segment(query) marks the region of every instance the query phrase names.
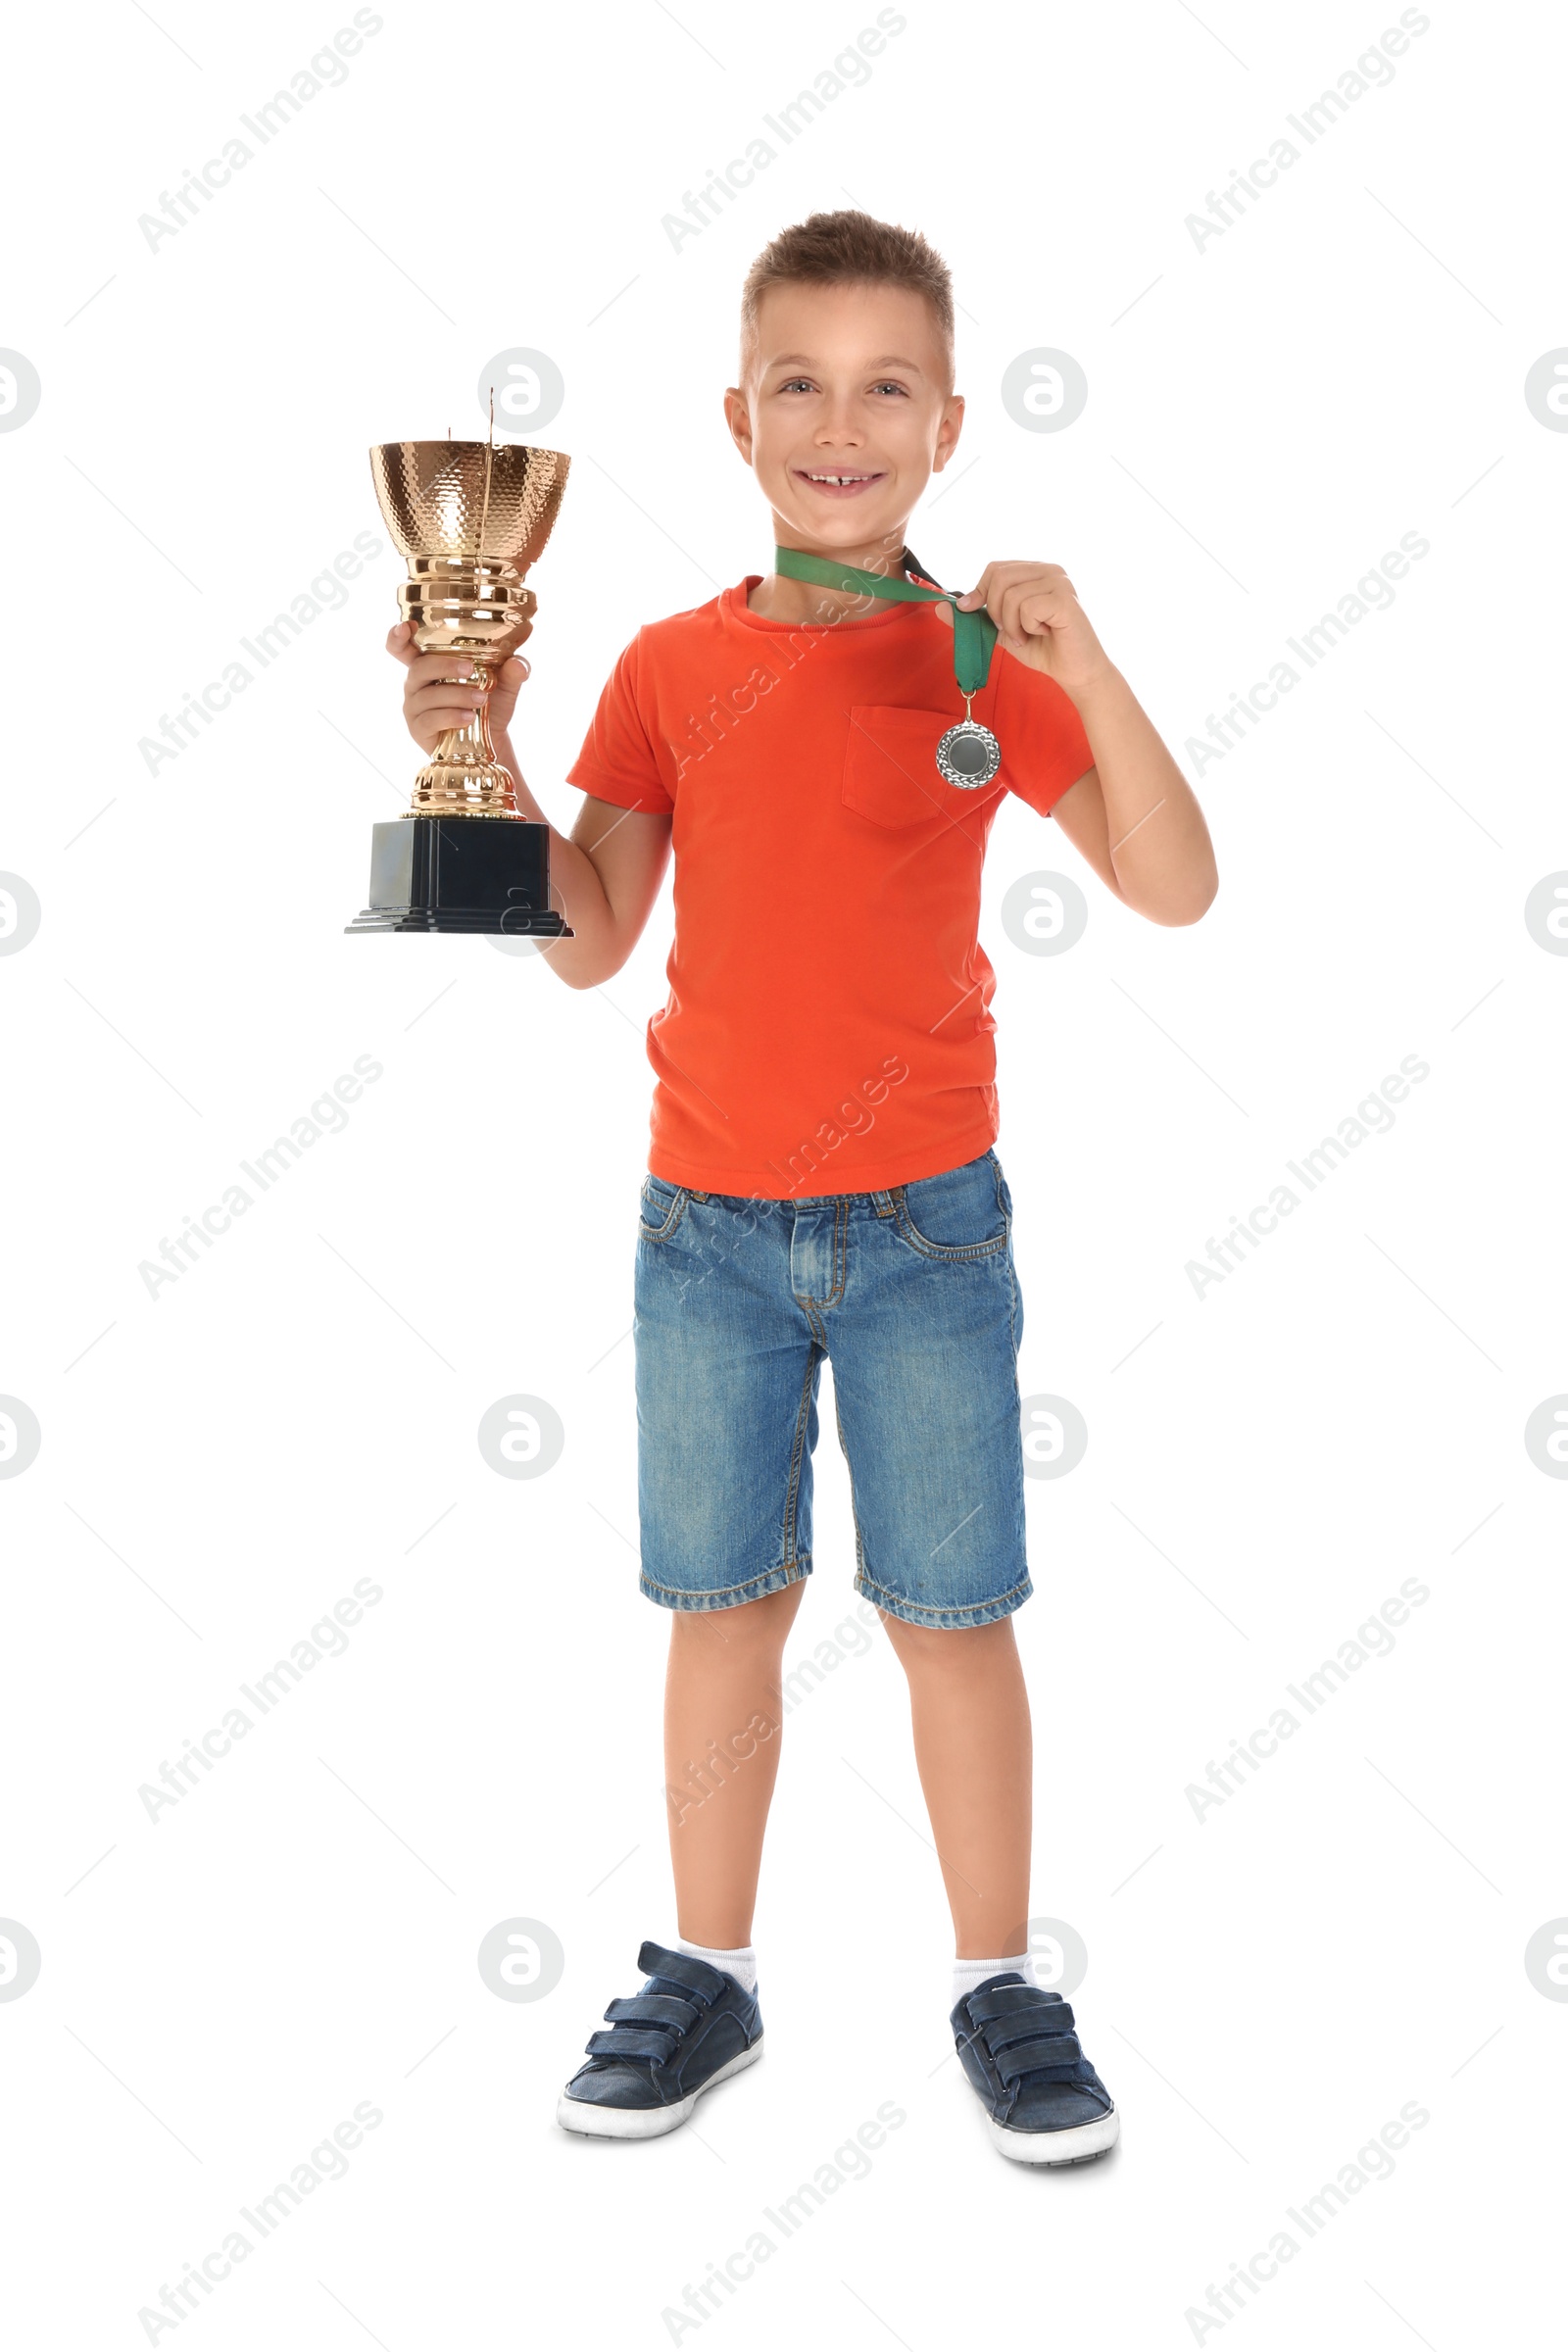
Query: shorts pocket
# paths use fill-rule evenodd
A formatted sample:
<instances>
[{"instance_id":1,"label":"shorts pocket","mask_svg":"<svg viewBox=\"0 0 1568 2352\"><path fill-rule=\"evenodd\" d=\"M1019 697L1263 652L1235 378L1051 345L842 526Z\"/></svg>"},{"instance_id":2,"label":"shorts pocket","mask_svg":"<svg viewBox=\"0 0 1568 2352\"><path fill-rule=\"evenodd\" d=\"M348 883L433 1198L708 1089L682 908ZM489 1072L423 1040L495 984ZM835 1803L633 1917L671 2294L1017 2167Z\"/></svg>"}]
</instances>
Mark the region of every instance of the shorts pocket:
<instances>
[{"instance_id":1,"label":"shorts pocket","mask_svg":"<svg viewBox=\"0 0 1568 2352\"><path fill-rule=\"evenodd\" d=\"M649 1174L643 1179L639 1217L639 1239L654 1243L663 1242L677 1228L690 1197L688 1191Z\"/></svg>"},{"instance_id":2,"label":"shorts pocket","mask_svg":"<svg viewBox=\"0 0 1568 2352\"><path fill-rule=\"evenodd\" d=\"M1010 1236L1011 1204L999 1162L990 1152L964 1166L896 1188L894 1195L898 1233L925 1256L947 1259L967 1259L987 1256L1006 1250Z\"/></svg>"},{"instance_id":3,"label":"shorts pocket","mask_svg":"<svg viewBox=\"0 0 1568 2352\"><path fill-rule=\"evenodd\" d=\"M842 803L856 814L881 826L896 827L927 822L950 822L986 807L1001 794L1001 782L975 791L949 785L936 766L936 748L943 735L962 716L961 710L947 712L902 707L852 707L841 793Z\"/></svg>"}]
</instances>

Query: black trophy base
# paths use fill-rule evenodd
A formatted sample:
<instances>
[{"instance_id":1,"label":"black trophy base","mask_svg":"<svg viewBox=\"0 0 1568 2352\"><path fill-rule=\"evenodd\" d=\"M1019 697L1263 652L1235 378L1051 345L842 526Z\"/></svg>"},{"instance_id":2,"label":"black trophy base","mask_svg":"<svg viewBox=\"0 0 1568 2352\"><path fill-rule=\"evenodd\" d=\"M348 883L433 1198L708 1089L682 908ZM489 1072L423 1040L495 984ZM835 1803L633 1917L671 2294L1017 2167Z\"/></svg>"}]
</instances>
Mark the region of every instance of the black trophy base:
<instances>
[{"instance_id":1,"label":"black trophy base","mask_svg":"<svg viewBox=\"0 0 1568 2352\"><path fill-rule=\"evenodd\" d=\"M346 928L346 932L435 932L500 934L510 937L569 938L575 935L549 902L548 824L524 818L414 816L373 825L369 906Z\"/></svg>"}]
</instances>

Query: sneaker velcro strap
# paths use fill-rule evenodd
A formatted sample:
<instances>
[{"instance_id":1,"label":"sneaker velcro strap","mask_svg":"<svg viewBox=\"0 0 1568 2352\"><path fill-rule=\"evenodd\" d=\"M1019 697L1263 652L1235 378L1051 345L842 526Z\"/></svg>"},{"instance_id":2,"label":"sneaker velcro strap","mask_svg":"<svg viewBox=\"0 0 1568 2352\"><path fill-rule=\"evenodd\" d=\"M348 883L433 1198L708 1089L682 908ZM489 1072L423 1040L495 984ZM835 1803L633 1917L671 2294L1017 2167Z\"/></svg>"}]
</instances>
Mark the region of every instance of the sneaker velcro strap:
<instances>
[{"instance_id":1,"label":"sneaker velcro strap","mask_svg":"<svg viewBox=\"0 0 1568 2352\"><path fill-rule=\"evenodd\" d=\"M611 2029L596 2031L585 2045L588 2055L612 2059L644 2058L661 2065L667 2063L677 2046L678 2036L671 2031L652 2026L640 2027L617 2025Z\"/></svg>"},{"instance_id":2,"label":"sneaker velcro strap","mask_svg":"<svg viewBox=\"0 0 1568 2352\"><path fill-rule=\"evenodd\" d=\"M645 1994L613 1999L603 2015L612 2023L647 2024L670 2029L679 2034L688 2031L701 2016L698 2006L675 1995Z\"/></svg>"},{"instance_id":3,"label":"sneaker velcro strap","mask_svg":"<svg viewBox=\"0 0 1568 2352\"><path fill-rule=\"evenodd\" d=\"M996 2054L994 2061L1003 2080L1011 2083L1027 2074L1059 2081L1074 2080L1082 2054L1076 2034L1046 2035L1014 2044Z\"/></svg>"},{"instance_id":4,"label":"sneaker velcro strap","mask_svg":"<svg viewBox=\"0 0 1568 2352\"><path fill-rule=\"evenodd\" d=\"M645 1976L662 1978L680 1984L699 1994L706 2003L711 2003L721 1996L729 1981L724 1975L710 1964L687 1955L667 1950L651 1941L645 1941L639 1949L638 1964Z\"/></svg>"},{"instance_id":5,"label":"sneaker velcro strap","mask_svg":"<svg viewBox=\"0 0 1568 2352\"><path fill-rule=\"evenodd\" d=\"M968 2007L970 2017L976 2025L983 2025L995 2019L1022 2014L1039 2023L1041 2031L1069 2030L1074 2022L1070 2006L1058 1995L1040 1987L1019 1984L998 1986L990 1991L970 1996Z\"/></svg>"},{"instance_id":6,"label":"sneaker velcro strap","mask_svg":"<svg viewBox=\"0 0 1568 2352\"><path fill-rule=\"evenodd\" d=\"M1069 2034L1070 2027L1056 2023L1062 2012L1054 2011L1044 2017L1023 2015L1007 2019L993 2021L983 2030L982 2037L993 2054L1020 2042L1034 2038Z\"/></svg>"}]
</instances>

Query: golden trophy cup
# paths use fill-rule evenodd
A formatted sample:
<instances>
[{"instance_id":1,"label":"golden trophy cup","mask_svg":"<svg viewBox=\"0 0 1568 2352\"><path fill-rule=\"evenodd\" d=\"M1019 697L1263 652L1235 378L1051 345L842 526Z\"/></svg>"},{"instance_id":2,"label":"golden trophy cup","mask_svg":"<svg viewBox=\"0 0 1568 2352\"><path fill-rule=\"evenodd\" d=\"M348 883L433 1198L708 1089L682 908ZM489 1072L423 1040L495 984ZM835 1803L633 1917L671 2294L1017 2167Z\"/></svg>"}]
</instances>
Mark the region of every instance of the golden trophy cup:
<instances>
[{"instance_id":1,"label":"golden trophy cup","mask_svg":"<svg viewBox=\"0 0 1568 2352\"><path fill-rule=\"evenodd\" d=\"M575 936L549 900L549 826L519 813L513 777L496 760L488 723L488 689L497 671L530 634L537 599L522 580L546 544L559 511L570 460L562 453L531 446L447 440L379 445L368 453L381 514L410 573L397 595L418 652L453 656L452 680L487 688L466 724L444 732L415 783L412 805L400 819L373 825L369 905L346 930L479 932L554 939Z\"/></svg>"}]
</instances>

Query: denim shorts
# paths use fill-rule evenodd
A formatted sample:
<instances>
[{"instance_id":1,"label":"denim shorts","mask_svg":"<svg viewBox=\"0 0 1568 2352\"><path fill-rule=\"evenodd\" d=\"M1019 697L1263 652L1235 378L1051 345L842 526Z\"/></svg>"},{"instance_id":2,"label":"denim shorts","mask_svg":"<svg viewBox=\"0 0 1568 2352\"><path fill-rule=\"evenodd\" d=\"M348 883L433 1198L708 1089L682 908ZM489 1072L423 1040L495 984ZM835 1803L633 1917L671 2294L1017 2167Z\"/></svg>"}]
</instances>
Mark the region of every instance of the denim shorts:
<instances>
[{"instance_id":1,"label":"denim shorts","mask_svg":"<svg viewBox=\"0 0 1568 2352\"><path fill-rule=\"evenodd\" d=\"M810 1574L813 1466L821 1361L830 1358L839 1438L850 1468L858 1591L891 1616L939 1628L975 1627L1009 1615L1029 1596L1017 1360L1023 1309L1011 1250L1012 1199L993 1150L962 1166L886 1190L788 1201L700 1193L648 1174L643 1184L636 1254L635 1330L642 1592L668 1609L714 1610L745 1603Z\"/></svg>"}]
</instances>

